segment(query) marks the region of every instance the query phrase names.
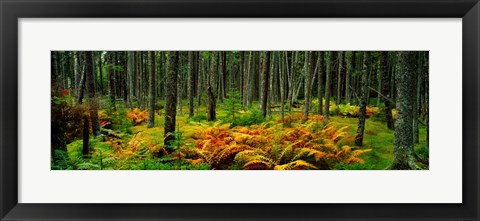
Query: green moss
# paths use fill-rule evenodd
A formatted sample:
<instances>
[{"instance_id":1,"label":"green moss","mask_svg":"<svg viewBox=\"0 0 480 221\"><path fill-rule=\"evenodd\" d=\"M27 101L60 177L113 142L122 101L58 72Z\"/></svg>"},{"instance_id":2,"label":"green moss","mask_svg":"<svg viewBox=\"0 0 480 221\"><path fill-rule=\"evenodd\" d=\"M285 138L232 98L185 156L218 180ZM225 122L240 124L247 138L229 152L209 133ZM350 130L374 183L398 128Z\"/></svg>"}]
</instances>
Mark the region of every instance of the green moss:
<instances>
[{"instance_id":1,"label":"green moss","mask_svg":"<svg viewBox=\"0 0 480 221\"><path fill-rule=\"evenodd\" d=\"M67 152L56 151L54 160L52 159L52 169L61 169L118 170L196 170L211 169L209 164L201 163L193 164L187 160L159 159L154 153L163 147L163 127L164 117L161 112L157 112L155 119L155 128L147 128L145 123L135 126L124 124L127 120L123 110L118 110L117 118L113 130L119 134L121 138L101 137L97 138L90 137L90 156L86 157L82 155L83 144L81 138L67 145ZM217 124L228 124L232 126L248 126L258 124L270 126L278 126L280 117L278 112L273 113L265 119L258 110L258 103L253 103L250 109L239 109L234 118L230 116L231 112L223 109L221 102L217 107L218 122L206 122L206 110L204 106L199 109L195 109L195 114L193 118L188 118L188 106L184 100L183 115L177 115L177 129L182 135L181 142L185 147L194 148L192 136L207 127ZM343 163L337 165L332 169L347 170L382 170L391 165L393 157L394 131L387 128L382 116L378 117L371 117L366 120L364 143L359 149L372 149L372 151L362 154L360 158L364 159L364 163L347 164ZM346 116L336 115L329 118L329 122L334 122L337 128L348 126L345 132L349 135L340 141L340 145L353 145L352 139L355 135L358 122L357 118ZM417 158L424 165L428 166L428 151L425 147L426 128L420 124L419 133L419 144L414 145ZM110 138L118 142L122 151L128 152L131 147L129 143L132 139L140 139L142 143L137 146L134 154L128 155L122 155L107 142ZM238 170L242 169L242 165L231 164L229 169ZM293 127L301 122L296 122L289 125ZM319 122L322 126L327 122ZM165 104L159 101L159 105Z\"/></svg>"}]
</instances>

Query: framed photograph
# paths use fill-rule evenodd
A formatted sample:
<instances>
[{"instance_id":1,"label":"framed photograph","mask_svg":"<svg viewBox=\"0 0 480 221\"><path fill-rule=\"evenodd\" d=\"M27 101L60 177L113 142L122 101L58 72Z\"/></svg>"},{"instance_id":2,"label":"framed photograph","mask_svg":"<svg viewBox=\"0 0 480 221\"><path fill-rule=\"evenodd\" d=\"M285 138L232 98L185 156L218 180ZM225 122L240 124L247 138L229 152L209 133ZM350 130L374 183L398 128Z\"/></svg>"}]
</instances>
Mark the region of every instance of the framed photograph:
<instances>
[{"instance_id":1,"label":"framed photograph","mask_svg":"<svg viewBox=\"0 0 480 221\"><path fill-rule=\"evenodd\" d=\"M1 153L0 220L87 220L120 219L131 220L274 220L366 220L479 220L479 203L478 98L480 5L477 0L457 1L334 1L326 0L298 1L282 0L249 2L225 1L91 1L85 0L21 1L1 1L0 147Z\"/></svg>"}]
</instances>

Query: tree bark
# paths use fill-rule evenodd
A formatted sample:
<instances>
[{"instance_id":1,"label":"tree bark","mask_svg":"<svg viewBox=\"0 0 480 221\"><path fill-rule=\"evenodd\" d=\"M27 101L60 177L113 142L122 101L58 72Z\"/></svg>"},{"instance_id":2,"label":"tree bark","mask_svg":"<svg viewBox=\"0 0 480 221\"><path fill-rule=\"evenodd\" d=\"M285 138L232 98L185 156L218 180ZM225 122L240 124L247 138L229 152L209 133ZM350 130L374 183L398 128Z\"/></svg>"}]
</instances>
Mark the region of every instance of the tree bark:
<instances>
[{"instance_id":1,"label":"tree bark","mask_svg":"<svg viewBox=\"0 0 480 221\"><path fill-rule=\"evenodd\" d=\"M183 97L183 82L182 63L183 54L182 52L178 52L179 54L178 70L177 83L177 115L182 116L183 114L183 105L182 101Z\"/></svg>"},{"instance_id":2,"label":"tree bark","mask_svg":"<svg viewBox=\"0 0 480 221\"><path fill-rule=\"evenodd\" d=\"M155 52L150 50L149 55L150 66L149 73L149 95L148 116L148 123L147 127L150 128L154 127L155 115L155 109L156 97L155 88L156 84L155 73Z\"/></svg>"},{"instance_id":3,"label":"tree bark","mask_svg":"<svg viewBox=\"0 0 480 221\"><path fill-rule=\"evenodd\" d=\"M188 53L189 66L188 79L187 89L188 97L189 114L189 118L193 117L194 115L194 89L195 79L194 77L195 73L195 68L196 66L194 57L196 52L190 51Z\"/></svg>"},{"instance_id":4,"label":"tree bark","mask_svg":"<svg viewBox=\"0 0 480 221\"><path fill-rule=\"evenodd\" d=\"M396 108L397 112L395 126L393 157L393 162L390 169L397 170L404 170L417 169L418 167L415 162L413 153L414 153L413 149L414 145L413 140L413 126L412 128L413 120L413 110L414 88L412 87L417 69L416 68L415 52L405 52L401 51L399 59L400 70L396 76L397 88L397 93Z\"/></svg>"},{"instance_id":5,"label":"tree bark","mask_svg":"<svg viewBox=\"0 0 480 221\"><path fill-rule=\"evenodd\" d=\"M211 52L209 58L211 63L210 64L208 76L207 87L207 120L210 121L215 121L216 119L216 96L214 93L217 84L216 83L218 68L216 64L216 54L215 52Z\"/></svg>"},{"instance_id":6,"label":"tree bark","mask_svg":"<svg viewBox=\"0 0 480 221\"><path fill-rule=\"evenodd\" d=\"M305 98L303 122L305 122L308 120L308 116L310 108L311 100L311 82L313 74L313 52L309 51L306 52L305 63L305 79L304 94Z\"/></svg>"},{"instance_id":7,"label":"tree bark","mask_svg":"<svg viewBox=\"0 0 480 221\"><path fill-rule=\"evenodd\" d=\"M351 94L350 87L351 76L353 72L354 63L355 57L354 58L355 52L346 52L346 59L347 67L346 74L345 87L345 91L346 103L349 104L350 102Z\"/></svg>"},{"instance_id":8,"label":"tree bark","mask_svg":"<svg viewBox=\"0 0 480 221\"><path fill-rule=\"evenodd\" d=\"M98 118L98 102L95 93L94 81L95 75L93 67L93 52L89 51L88 51L84 53L86 57L85 60L85 66L86 76L88 84L88 91L90 119L92 124L92 128L93 134L94 136L98 136L100 133L100 126Z\"/></svg>"},{"instance_id":9,"label":"tree bark","mask_svg":"<svg viewBox=\"0 0 480 221\"><path fill-rule=\"evenodd\" d=\"M82 104L84 96L84 93L86 85L86 77L85 66L85 62L83 66L82 64L82 68L80 71L81 76L77 93L76 104ZM84 54L79 52L78 51L79 55L83 55ZM85 60L84 58L83 60Z\"/></svg>"},{"instance_id":10,"label":"tree bark","mask_svg":"<svg viewBox=\"0 0 480 221\"><path fill-rule=\"evenodd\" d=\"M109 90L109 94L110 102L111 104L113 109L115 110L116 107L115 102L116 97L115 94L115 83L113 66L115 63L114 64L113 54L114 52L109 52L108 61L108 66L109 64L108 71Z\"/></svg>"},{"instance_id":11,"label":"tree bark","mask_svg":"<svg viewBox=\"0 0 480 221\"><path fill-rule=\"evenodd\" d=\"M285 123L284 116L284 101L285 97L284 82L284 75L285 67L282 56L284 52L275 52L279 54L279 67L280 87L280 96L281 114L282 128L285 126L284 121Z\"/></svg>"},{"instance_id":12,"label":"tree bark","mask_svg":"<svg viewBox=\"0 0 480 221\"><path fill-rule=\"evenodd\" d=\"M421 54L417 52L417 65L418 63L417 70L417 74L415 79L414 79L416 87L414 94L413 116L413 137L414 143L419 143L419 128L418 126L419 122L418 118L419 116L419 110L421 106L420 103L420 92L422 80L423 64L422 65L423 62L421 58Z\"/></svg>"},{"instance_id":13,"label":"tree bark","mask_svg":"<svg viewBox=\"0 0 480 221\"><path fill-rule=\"evenodd\" d=\"M318 61L319 65L318 76L318 89L317 93L318 101L318 107L317 114L321 115L323 110L323 91L324 85L323 81L324 75L324 52L322 51L319 52Z\"/></svg>"},{"instance_id":14,"label":"tree bark","mask_svg":"<svg viewBox=\"0 0 480 221\"><path fill-rule=\"evenodd\" d=\"M362 146L363 144L363 139L365 126L366 112L366 108L368 101L368 96L369 90L367 80L368 82L368 76L371 70L370 56L370 52L364 52L363 65L363 71L361 79L361 88L360 109L360 114L358 120L358 125L355 140L355 145L358 146Z\"/></svg>"},{"instance_id":15,"label":"tree bark","mask_svg":"<svg viewBox=\"0 0 480 221\"><path fill-rule=\"evenodd\" d=\"M330 51L329 52L328 61L326 73L326 79L325 98L325 107L324 114L325 118L329 118L329 113L330 99L330 95L332 80L332 74L335 60L334 57L334 53L336 52Z\"/></svg>"},{"instance_id":16,"label":"tree bark","mask_svg":"<svg viewBox=\"0 0 480 221\"><path fill-rule=\"evenodd\" d=\"M384 51L380 52L380 73L382 81L381 93L385 96L384 101L384 108L387 126L390 129L394 129L391 107L390 96L390 79L387 62L388 64L388 52Z\"/></svg>"},{"instance_id":17,"label":"tree bark","mask_svg":"<svg viewBox=\"0 0 480 221\"><path fill-rule=\"evenodd\" d=\"M425 106L426 112L425 116L426 120L426 143L425 145L427 150L429 150L429 105L429 52L425 52L424 57L424 72L425 78L424 76L425 82L424 80L425 86L424 84L425 90Z\"/></svg>"},{"instance_id":18,"label":"tree bark","mask_svg":"<svg viewBox=\"0 0 480 221\"><path fill-rule=\"evenodd\" d=\"M267 115L267 110L268 102L267 104L269 88L268 85L269 80L270 64L270 51L266 51L265 53L264 51L263 64L263 68L261 78L262 95L261 98L261 110L262 116L266 117Z\"/></svg>"},{"instance_id":19,"label":"tree bark","mask_svg":"<svg viewBox=\"0 0 480 221\"><path fill-rule=\"evenodd\" d=\"M133 80L134 82L135 63L134 60L135 52L131 51L128 51L127 54L128 60L127 69L129 89L129 94L128 101L130 109L131 110L133 109L133 105L134 89L134 85Z\"/></svg>"},{"instance_id":20,"label":"tree bark","mask_svg":"<svg viewBox=\"0 0 480 221\"><path fill-rule=\"evenodd\" d=\"M339 53L338 51L338 65L337 82L337 88L336 86L337 92L336 101L336 105L338 105L341 103L342 97L342 90L341 84L343 68L343 58L344 54L341 50Z\"/></svg>"},{"instance_id":21,"label":"tree bark","mask_svg":"<svg viewBox=\"0 0 480 221\"><path fill-rule=\"evenodd\" d=\"M170 51L168 56L168 60L169 68L168 73L166 77L166 88L167 86L166 94L166 98L164 128L164 147L169 154L173 149L171 146L171 141L175 140L175 136L171 133L175 132L176 122L176 115L177 93L177 84L178 68L179 56L178 52L174 52ZM160 151L159 153L161 156L162 154Z\"/></svg>"},{"instance_id":22,"label":"tree bark","mask_svg":"<svg viewBox=\"0 0 480 221\"><path fill-rule=\"evenodd\" d=\"M103 73L103 63L102 56L103 52L101 51L98 56L99 62L98 60L99 64L99 68L100 88L101 95L104 95L104 90Z\"/></svg>"}]
</instances>

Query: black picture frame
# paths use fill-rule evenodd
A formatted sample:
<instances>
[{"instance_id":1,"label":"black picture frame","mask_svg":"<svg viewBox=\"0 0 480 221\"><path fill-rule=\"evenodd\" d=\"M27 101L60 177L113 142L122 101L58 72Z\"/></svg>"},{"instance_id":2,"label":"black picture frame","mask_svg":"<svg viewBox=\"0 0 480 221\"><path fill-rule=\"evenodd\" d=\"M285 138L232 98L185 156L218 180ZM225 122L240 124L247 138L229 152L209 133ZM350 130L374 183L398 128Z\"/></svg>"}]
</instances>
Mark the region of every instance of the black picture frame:
<instances>
[{"instance_id":1,"label":"black picture frame","mask_svg":"<svg viewBox=\"0 0 480 221\"><path fill-rule=\"evenodd\" d=\"M480 30L480 5L477 0L272 0L243 1L235 0L119 0L115 1L103 0L0 0L1 30L0 45L1 58L0 91L0 158L0 214L1 220L170 220L472 220L479 220L479 146L478 131L479 119L478 96L479 92ZM462 84L463 120L463 204L457 204L22 204L18 203L18 76L17 68L18 60L18 18L74 18L76 17L100 18L169 17L213 17L217 18L234 17L345 17L352 18L356 17L387 18L395 17L416 18L436 18L453 17L462 18L463 64Z\"/></svg>"}]
</instances>

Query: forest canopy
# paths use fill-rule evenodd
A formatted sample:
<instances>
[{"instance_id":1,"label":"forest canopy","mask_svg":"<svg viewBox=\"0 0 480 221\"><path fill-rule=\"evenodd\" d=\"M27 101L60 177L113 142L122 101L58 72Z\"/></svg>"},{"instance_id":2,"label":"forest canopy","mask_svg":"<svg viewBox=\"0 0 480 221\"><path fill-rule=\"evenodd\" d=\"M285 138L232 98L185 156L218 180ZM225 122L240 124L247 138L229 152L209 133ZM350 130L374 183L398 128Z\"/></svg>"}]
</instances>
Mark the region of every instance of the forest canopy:
<instances>
[{"instance_id":1,"label":"forest canopy","mask_svg":"<svg viewBox=\"0 0 480 221\"><path fill-rule=\"evenodd\" d=\"M51 51L51 170L381 170L385 169L398 170L429 169L429 55L428 51Z\"/></svg>"}]
</instances>

